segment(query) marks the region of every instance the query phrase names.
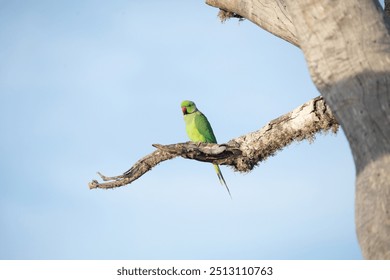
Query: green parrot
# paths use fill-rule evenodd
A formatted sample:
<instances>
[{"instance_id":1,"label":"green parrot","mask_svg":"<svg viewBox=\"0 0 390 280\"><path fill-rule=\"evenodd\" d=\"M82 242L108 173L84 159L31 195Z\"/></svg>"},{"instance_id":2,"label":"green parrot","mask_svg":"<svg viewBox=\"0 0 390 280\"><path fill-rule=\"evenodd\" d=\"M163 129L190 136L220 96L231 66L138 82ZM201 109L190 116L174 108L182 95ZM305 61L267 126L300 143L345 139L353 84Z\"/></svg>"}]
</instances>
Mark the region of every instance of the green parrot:
<instances>
[{"instance_id":1,"label":"green parrot","mask_svg":"<svg viewBox=\"0 0 390 280\"><path fill-rule=\"evenodd\" d=\"M186 130L187 134L191 141L196 142L217 143L217 141L210 124L208 120L205 115L198 110L194 102L186 100L181 103L182 113L183 111L184 119L186 126ZM216 172L218 176L220 183L225 186L231 198L230 191L225 181L221 171L217 164L213 164Z\"/></svg>"}]
</instances>

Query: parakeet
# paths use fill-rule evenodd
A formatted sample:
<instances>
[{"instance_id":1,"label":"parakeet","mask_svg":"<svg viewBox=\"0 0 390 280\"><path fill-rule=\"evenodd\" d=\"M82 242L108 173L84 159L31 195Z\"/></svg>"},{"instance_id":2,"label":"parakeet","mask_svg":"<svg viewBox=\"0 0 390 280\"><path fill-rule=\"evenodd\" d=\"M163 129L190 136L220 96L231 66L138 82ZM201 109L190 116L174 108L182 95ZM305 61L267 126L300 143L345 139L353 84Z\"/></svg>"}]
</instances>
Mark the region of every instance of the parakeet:
<instances>
[{"instance_id":1,"label":"parakeet","mask_svg":"<svg viewBox=\"0 0 390 280\"><path fill-rule=\"evenodd\" d=\"M204 114L199 111L193 101L186 100L181 103L181 107L184 117L186 128L187 134L191 141L196 142L217 143L217 141L210 124L208 120ZM230 196L231 196L230 191L225 181L221 171L218 165L214 163L214 167L219 179L220 183L225 186Z\"/></svg>"}]
</instances>

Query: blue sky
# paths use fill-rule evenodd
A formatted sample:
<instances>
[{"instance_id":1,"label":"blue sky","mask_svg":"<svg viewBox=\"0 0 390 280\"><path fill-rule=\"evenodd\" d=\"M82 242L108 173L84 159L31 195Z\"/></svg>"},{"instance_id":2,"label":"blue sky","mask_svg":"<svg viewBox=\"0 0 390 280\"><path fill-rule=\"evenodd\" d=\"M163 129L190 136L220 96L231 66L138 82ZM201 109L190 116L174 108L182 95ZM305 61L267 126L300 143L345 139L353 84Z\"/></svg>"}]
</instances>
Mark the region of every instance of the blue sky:
<instances>
[{"instance_id":1,"label":"blue sky","mask_svg":"<svg viewBox=\"0 0 390 280\"><path fill-rule=\"evenodd\" d=\"M121 174L140 158L154 150L152 143L166 144L187 141L180 105L183 99L194 100L211 122L220 143L260 128L269 121L291 110L319 94L310 79L303 56L299 49L267 33L248 21L231 20L222 25L217 18L217 10L199 1L21 1L0 1L0 73L0 161L1 183L0 210L0 259L362 259L354 228L354 165L348 144L342 131L335 135L318 135L314 143L295 143L260 165L249 174L234 173L229 167L221 167L232 194L233 201L220 185L211 165L179 158L163 163L130 185L113 190L88 190L87 183L97 178L97 170L108 176Z\"/></svg>"}]
</instances>

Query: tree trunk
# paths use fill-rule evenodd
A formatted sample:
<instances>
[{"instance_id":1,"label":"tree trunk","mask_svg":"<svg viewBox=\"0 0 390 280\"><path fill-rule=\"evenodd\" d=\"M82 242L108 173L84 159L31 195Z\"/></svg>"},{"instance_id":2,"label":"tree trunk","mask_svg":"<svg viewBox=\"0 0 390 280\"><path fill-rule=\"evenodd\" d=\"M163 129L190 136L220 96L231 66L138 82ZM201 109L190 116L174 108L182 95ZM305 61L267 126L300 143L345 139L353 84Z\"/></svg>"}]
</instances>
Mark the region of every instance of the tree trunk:
<instances>
[{"instance_id":1,"label":"tree trunk","mask_svg":"<svg viewBox=\"0 0 390 280\"><path fill-rule=\"evenodd\" d=\"M374 259L390 259L390 71L390 40L389 31L385 23L383 11L377 1L348 0L340 1L318 0L302 0L298 1L287 1L287 7L295 25L299 40L299 44L305 55L312 78L317 87L331 108L345 132L353 154L357 174L356 181L356 223L358 238L365 258Z\"/></svg>"},{"instance_id":2,"label":"tree trunk","mask_svg":"<svg viewBox=\"0 0 390 280\"><path fill-rule=\"evenodd\" d=\"M356 168L356 201L355 208L356 229L363 256L369 259L390 259L390 45L389 26L378 0L345 0L341 1L319 0L206 0L207 4L249 19L262 28L299 47L303 50L313 81L332 110L347 136L353 155ZM390 10L389 0L385 0L387 10Z\"/></svg>"}]
</instances>

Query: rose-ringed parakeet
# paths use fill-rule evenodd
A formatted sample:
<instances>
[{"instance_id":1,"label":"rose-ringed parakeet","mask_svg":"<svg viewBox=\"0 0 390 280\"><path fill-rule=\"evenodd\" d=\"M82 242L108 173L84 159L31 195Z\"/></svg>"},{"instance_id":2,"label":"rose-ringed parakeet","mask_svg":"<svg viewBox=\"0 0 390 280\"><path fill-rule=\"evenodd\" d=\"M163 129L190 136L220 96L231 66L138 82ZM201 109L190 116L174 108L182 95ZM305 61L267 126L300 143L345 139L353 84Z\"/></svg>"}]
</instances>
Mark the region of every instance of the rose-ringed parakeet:
<instances>
[{"instance_id":1,"label":"rose-ringed parakeet","mask_svg":"<svg viewBox=\"0 0 390 280\"><path fill-rule=\"evenodd\" d=\"M187 134L191 141L196 142L217 143L217 141L210 124L208 120L205 115L198 110L194 102L186 100L181 103L182 113L183 111L184 119L186 126L186 130ZM218 176L220 183L225 186L230 196L231 196L230 191L225 181L221 171L217 164L213 164L216 172Z\"/></svg>"}]
</instances>

